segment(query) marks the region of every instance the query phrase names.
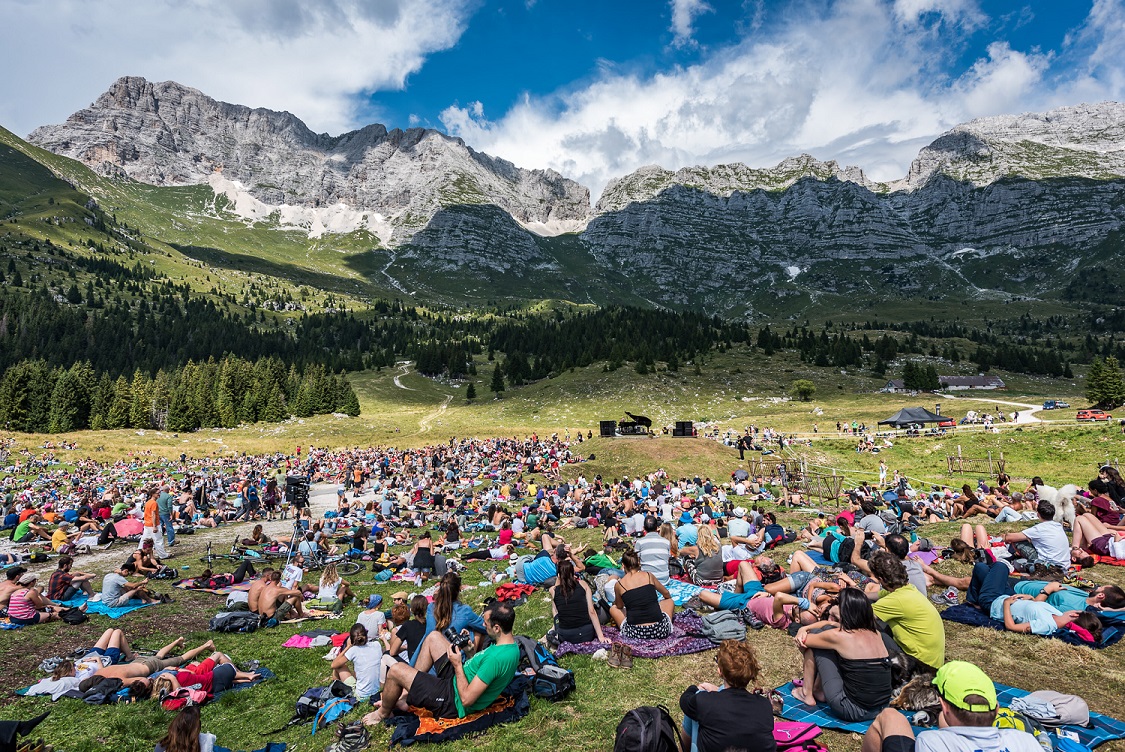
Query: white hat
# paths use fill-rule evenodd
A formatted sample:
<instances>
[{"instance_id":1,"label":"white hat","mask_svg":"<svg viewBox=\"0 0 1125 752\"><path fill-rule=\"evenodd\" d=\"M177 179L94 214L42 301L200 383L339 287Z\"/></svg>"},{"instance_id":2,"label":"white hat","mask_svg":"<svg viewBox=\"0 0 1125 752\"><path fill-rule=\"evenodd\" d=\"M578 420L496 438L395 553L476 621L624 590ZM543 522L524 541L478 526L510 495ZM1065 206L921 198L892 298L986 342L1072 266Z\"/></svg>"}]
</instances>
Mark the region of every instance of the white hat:
<instances>
[{"instance_id":1,"label":"white hat","mask_svg":"<svg viewBox=\"0 0 1125 752\"><path fill-rule=\"evenodd\" d=\"M746 509L742 507L735 507L733 510L733 515L739 518L743 518L746 513Z\"/></svg>"},{"instance_id":2,"label":"white hat","mask_svg":"<svg viewBox=\"0 0 1125 752\"><path fill-rule=\"evenodd\" d=\"M38 580L38 576L35 574L30 572L26 572L18 579L18 584L26 586L30 585Z\"/></svg>"}]
</instances>

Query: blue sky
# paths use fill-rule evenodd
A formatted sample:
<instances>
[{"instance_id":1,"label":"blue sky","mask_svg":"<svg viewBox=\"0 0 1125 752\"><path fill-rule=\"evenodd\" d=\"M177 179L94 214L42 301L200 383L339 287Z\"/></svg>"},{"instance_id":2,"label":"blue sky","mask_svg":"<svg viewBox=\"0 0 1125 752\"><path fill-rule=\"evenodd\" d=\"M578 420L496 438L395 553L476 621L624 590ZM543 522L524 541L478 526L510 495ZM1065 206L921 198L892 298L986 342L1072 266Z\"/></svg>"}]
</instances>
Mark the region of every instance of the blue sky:
<instances>
[{"instance_id":1,"label":"blue sky","mask_svg":"<svg viewBox=\"0 0 1125 752\"><path fill-rule=\"evenodd\" d=\"M0 0L0 15L11 30L0 50L3 69L22 73L0 79L0 123L23 136L37 125L58 122L89 104L121 74L179 81L221 100L294 112L315 130L337 133L375 121L394 127L427 126L462 137L473 147L526 167L551 168L590 187L596 198L608 181L651 163L668 168L738 161L760 168L801 152L861 167L877 180L900 179L919 149L945 130L971 119L1125 97L1125 0L665 0L195 0L189 4L174 0Z\"/></svg>"}]
</instances>

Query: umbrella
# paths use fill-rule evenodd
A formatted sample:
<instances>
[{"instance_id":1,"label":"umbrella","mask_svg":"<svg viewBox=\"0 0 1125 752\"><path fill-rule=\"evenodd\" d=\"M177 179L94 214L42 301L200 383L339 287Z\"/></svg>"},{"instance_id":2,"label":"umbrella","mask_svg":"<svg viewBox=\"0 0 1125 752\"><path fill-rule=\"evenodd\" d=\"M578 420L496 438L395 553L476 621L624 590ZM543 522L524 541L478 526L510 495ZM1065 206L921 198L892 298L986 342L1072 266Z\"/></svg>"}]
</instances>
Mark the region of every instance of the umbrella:
<instances>
[{"instance_id":1,"label":"umbrella","mask_svg":"<svg viewBox=\"0 0 1125 752\"><path fill-rule=\"evenodd\" d=\"M883 500L886 502L892 502L898 500L898 495L893 491L885 491L882 495Z\"/></svg>"},{"instance_id":2,"label":"umbrella","mask_svg":"<svg viewBox=\"0 0 1125 752\"><path fill-rule=\"evenodd\" d=\"M748 471L740 468L735 471L733 475L735 479L740 480L746 480L750 477Z\"/></svg>"},{"instance_id":3,"label":"umbrella","mask_svg":"<svg viewBox=\"0 0 1125 752\"><path fill-rule=\"evenodd\" d=\"M140 520L127 518L115 523L115 528L119 536L129 536L143 533L143 522Z\"/></svg>"}]
</instances>

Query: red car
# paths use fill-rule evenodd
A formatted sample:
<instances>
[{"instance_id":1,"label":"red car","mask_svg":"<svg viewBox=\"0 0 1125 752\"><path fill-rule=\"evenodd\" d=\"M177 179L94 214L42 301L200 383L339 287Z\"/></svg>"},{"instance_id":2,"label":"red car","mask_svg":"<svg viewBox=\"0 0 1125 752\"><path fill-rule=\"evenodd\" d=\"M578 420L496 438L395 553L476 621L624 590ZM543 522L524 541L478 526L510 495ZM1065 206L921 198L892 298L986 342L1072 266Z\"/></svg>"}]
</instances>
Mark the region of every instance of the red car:
<instances>
[{"instance_id":1,"label":"red car","mask_svg":"<svg viewBox=\"0 0 1125 752\"><path fill-rule=\"evenodd\" d=\"M1079 421L1108 421L1112 419L1113 416L1100 409L1085 409L1077 411L1076 420Z\"/></svg>"},{"instance_id":2,"label":"red car","mask_svg":"<svg viewBox=\"0 0 1125 752\"><path fill-rule=\"evenodd\" d=\"M939 423L939 427L947 428L950 427L955 427L956 424L954 419L950 418Z\"/></svg>"}]
</instances>

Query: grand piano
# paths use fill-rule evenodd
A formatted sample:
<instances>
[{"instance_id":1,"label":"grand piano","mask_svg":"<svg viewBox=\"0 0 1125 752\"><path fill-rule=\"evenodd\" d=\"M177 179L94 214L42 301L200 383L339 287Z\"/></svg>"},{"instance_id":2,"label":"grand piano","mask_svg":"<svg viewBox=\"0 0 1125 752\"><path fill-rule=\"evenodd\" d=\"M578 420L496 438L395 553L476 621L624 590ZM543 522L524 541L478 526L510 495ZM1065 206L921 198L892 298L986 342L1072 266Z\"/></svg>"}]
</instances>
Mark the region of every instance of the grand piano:
<instances>
[{"instance_id":1,"label":"grand piano","mask_svg":"<svg viewBox=\"0 0 1125 752\"><path fill-rule=\"evenodd\" d=\"M647 436L651 430L652 420L645 416L634 415L626 410L625 414L628 416L628 420L618 422L617 427L617 431L619 435L628 436Z\"/></svg>"}]
</instances>

